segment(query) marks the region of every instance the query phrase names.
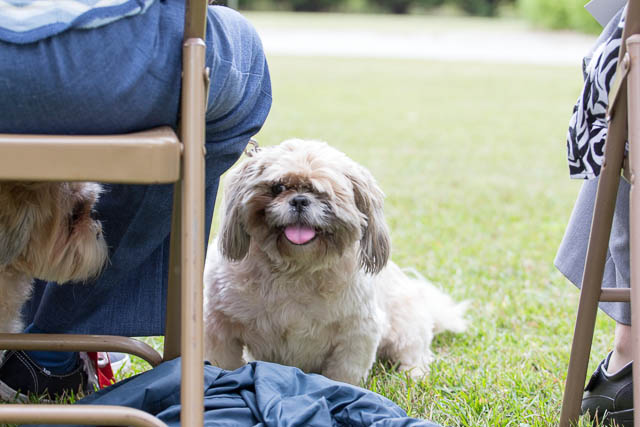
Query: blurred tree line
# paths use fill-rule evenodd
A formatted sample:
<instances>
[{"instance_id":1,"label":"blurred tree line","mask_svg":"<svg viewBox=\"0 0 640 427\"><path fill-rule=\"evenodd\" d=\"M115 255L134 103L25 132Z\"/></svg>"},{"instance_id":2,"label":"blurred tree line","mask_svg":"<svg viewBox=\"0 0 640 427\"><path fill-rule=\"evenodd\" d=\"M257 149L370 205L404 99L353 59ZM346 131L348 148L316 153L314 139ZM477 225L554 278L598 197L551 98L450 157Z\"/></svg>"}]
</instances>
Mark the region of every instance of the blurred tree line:
<instances>
[{"instance_id":1,"label":"blurred tree line","mask_svg":"<svg viewBox=\"0 0 640 427\"><path fill-rule=\"evenodd\" d=\"M592 16L583 8L587 0L213 0L219 3L233 2L233 6L243 10L268 10L322 12L352 12L404 14L411 13L429 13L437 10L446 9L458 11L469 15L491 17L499 15L507 9L510 15L517 14L539 27L554 29L569 29L592 33L597 33L602 29Z\"/></svg>"},{"instance_id":2,"label":"blurred tree line","mask_svg":"<svg viewBox=\"0 0 640 427\"><path fill-rule=\"evenodd\" d=\"M285 10L315 12L370 12L403 14L419 12L427 12L442 7L452 7L470 15L487 16L496 16L499 4L514 4L517 0L236 0L240 9Z\"/></svg>"},{"instance_id":3,"label":"blurred tree line","mask_svg":"<svg viewBox=\"0 0 640 427\"><path fill-rule=\"evenodd\" d=\"M522 16L537 25L542 27L554 29L572 29L592 33L598 33L603 29L597 22L584 8L587 0L517 0L518 8Z\"/></svg>"}]
</instances>

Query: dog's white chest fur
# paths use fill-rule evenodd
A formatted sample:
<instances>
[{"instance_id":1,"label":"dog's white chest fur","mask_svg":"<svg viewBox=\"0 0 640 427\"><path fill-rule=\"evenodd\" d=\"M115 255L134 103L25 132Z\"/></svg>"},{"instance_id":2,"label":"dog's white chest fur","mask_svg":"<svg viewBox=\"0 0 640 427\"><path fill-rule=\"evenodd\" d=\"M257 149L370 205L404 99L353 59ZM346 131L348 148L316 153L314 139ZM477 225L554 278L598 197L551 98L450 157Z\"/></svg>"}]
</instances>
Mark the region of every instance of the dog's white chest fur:
<instances>
[{"instance_id":1,"label":"dog's white chest fur","mask_svg":"<svg viewBox=\"0 0 640 427\"><path fill-rule=\"evenodd\" d=\"M298 367L308 372L321 373L325 361L335 347L335 338L339 333L340 324L336 322L328 322L315 312L324 308L331 310L328 304L319 304L312 307L289 302L285 304L278 304L272 312L257 310L255 319L248 322L242 336L243 340L247 346L246 360L265 360ZM334 313L343 318L344 313Z\"/></svg>"},{"instance_id":2,"label":"dog's white chest fur","mask_svg":"<svg viewBox=\"0 0 640 427\"><path fill-rule=\"evenodd\" d=\"M282 274L263 275L258 270L246 275L239 265L214 263L210 252L205 274L207 285L207 309L217 308L205 313L207 335L214 332L223 333L219 327L224 324L233 337L230 341L236 340L244 346L244 361L262 360L298 367L306 372L323 373L328 370L328 363L334 354L345 350L345 337L350 335L356 324L369 323L367 341L371 342L370 347L375 348L380 338L379 325L383 324L383 313L377 308L373 283L356 283L366 278L358 274L339 278L353 282L348 285L327 281L327 272L320 271L299 277ZM228 365L219 360L212 361L227 368L236 368L235 364ZM242 278L240 282L229 283L229 275ZM207 355L214 359L221 356L217 353ZM335 282L336 276L331 274L331 279ZM368 354L366 359L372 358L374 354ZM218 268L208 268L214 265Z\"/></svg>"}]
</instances>

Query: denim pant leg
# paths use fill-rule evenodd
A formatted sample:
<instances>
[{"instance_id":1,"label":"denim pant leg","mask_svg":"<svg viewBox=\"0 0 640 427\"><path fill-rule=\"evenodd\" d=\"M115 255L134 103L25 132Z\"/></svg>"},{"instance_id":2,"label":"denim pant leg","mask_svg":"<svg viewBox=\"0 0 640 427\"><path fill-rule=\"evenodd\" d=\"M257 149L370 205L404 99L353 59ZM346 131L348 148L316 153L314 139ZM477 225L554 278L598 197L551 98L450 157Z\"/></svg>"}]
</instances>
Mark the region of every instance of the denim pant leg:
<instances>
[{"instance_id":1,"label":"denim pant leg","mask_svg":"<svg viewBox=\"0 0 640 427\"><path fill-rule=\"evenodd\" d=\"M105 192L97 206L98 215L103 224L106 239L110 249L110 264L96 281L84 284L37 283L35 296L26 308L26 316L38 329L49 332L118 334L132 336L162 335L164 328L172 197L172 185L105 185ZM268 69L260 41L254 29L235 10L213 5L208 11L206 64L211 68L211 85L206 116L206 233L208 237L220 175L238 159L250 137L258 132L265 120L271 105L271 90ZM172 31L176 35L167 42L162 35L157 42L161 50L180 48L183 18L182 1L160 2L144 15L159 13L159 29L162 34ZM151 60L148 73L160 73L159 67L174 67L168 72L179 76L180 60L174 49L172 59L167 59L168 53L157 54L161 59L156 66ZM165 91L170 90L167 105L159 107L170 110L172 123L160 123L176 126L179 91L174 84L164 86ZM133 103L145 103L147 93L131 85L127 93ZM143 129L154 115L152 111L140 119ZM148 16L141 15L139 19L153 20ZM87 42L79 36L78 43ZM137 49L131 54L142 55Z\"/></svg>"}]
</instances>

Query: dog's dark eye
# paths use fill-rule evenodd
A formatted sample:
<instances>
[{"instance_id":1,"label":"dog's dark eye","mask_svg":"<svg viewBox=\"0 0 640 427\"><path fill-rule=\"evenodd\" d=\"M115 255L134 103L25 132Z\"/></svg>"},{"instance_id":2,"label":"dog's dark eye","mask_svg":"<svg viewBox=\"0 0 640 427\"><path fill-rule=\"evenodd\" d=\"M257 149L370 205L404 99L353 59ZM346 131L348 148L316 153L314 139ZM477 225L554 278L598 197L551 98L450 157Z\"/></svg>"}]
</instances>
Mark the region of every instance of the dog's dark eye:
<instances>
[{"instance_id":1,"label":"dog's dark eye","mask_svg":"<svg viewBox=\"0 0 640 427\"><path fill-rule=\"evenodd\" d=\"M286 189L285 185L281 184L274 184L271 189L272 193L275 195L277 195L281 193Z\"/></svg>"}]
</instances>

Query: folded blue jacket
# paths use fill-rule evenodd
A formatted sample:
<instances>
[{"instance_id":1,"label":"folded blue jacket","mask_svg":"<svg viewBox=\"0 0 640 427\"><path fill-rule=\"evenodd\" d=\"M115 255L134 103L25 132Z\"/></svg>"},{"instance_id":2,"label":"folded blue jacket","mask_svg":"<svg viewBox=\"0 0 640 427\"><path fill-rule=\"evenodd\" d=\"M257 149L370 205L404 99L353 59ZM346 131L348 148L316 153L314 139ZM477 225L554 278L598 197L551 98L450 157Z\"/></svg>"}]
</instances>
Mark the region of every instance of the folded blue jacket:
<instances>
[{"instance_id":1,"label":"folded blue jacket","mask_svg":"<svg viewBox=\"0 0 640 427\"><path fill-rule=\"evenodd\" d=\"M317 374L306 374L296 368L263 362L253 362L234 371L226 371L207 364L204 377L205 426L318 426L440 427L433 423L409 417L402 409L388 399L368 390L331 380ZM170 426L179 426L180 402L180 358L160 364L156 368L118 383L80 400L77 404L122 405L143 410L156 416Z\"/></svg>"}]
</instances>

